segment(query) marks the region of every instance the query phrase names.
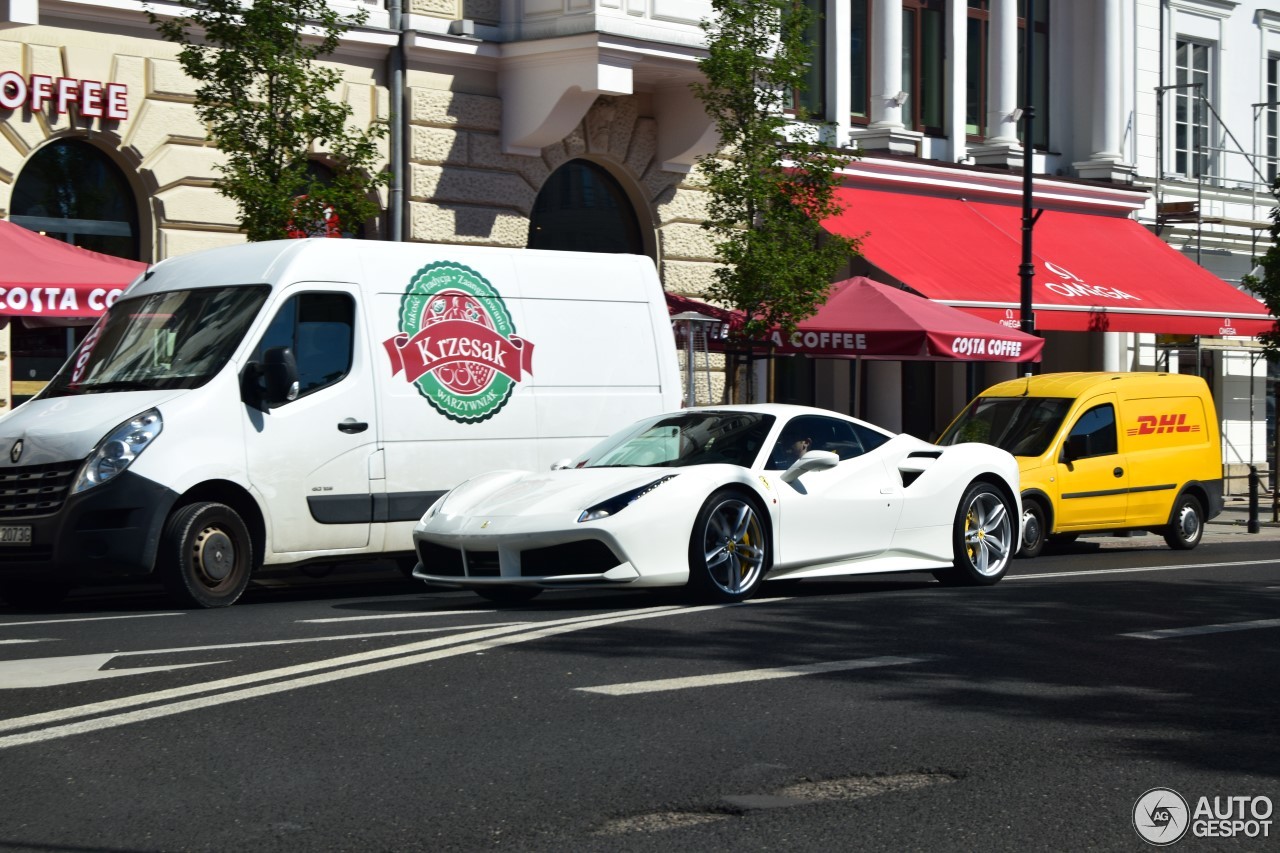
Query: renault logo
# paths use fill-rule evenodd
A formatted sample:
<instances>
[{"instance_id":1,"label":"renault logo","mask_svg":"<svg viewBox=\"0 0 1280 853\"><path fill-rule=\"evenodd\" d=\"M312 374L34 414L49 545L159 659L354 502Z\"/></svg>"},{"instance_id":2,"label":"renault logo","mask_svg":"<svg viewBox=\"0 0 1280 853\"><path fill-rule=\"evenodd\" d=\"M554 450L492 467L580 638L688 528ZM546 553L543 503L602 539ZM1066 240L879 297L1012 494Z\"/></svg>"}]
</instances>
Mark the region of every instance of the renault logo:
<instances>
[{"instance_id":1,"label":"renault logo","mask_svg":"<svg viewBox=\"0 0 1280 853\"><path fill-rule=\"evenodd\" d=\"M16 464L18 463L23 451L23 439L20 438L14 442L9 455L12 463Z\"/></svg>"}]
</instances>

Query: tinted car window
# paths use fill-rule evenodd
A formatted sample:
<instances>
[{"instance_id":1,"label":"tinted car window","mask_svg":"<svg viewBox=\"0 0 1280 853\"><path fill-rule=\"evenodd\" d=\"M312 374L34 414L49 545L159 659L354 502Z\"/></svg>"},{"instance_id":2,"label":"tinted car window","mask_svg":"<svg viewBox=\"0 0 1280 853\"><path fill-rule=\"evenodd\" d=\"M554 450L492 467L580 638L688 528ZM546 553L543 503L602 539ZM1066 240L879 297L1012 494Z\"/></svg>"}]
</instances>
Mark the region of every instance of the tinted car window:
<instances>
[{"instance_id":1,"label":"tinted car window","mask_svg":"<svg viewBox=\"0 0 1280 853\"><path fill-rule=\"evenodd\" d=\"M291 298L282 305L260 342L254 356L254 361L263 362L266 350L277 347L288 347L293 351L299 374L300 397L340 381L351 370L354 332L354 302L349 295L341 293L305 293Z\"/></svg>"}]
</instances>

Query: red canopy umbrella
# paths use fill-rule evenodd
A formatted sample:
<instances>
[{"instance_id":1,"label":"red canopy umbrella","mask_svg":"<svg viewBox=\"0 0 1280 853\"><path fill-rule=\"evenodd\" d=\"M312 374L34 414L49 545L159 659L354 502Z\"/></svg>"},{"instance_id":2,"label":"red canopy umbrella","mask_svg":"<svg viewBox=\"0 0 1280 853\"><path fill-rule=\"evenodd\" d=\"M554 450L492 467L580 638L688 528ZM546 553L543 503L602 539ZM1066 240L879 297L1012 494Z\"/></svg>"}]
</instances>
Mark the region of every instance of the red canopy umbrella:
<instances>
[{"instance_id":1,"label":"red canopy umbrella","mask_svg":"<svg viewBox=\"0 0 1280 853\"><path fill-rule=\"evenodd\" d=\"M91 318L101 315L119 296L123 289L147 268L147 264L97 253L46 237L5 220L0 220L0 302L0 316L63 318Z\"/></svg>"},{"instance_id":2,"label":"red canopy umbrella","mask_svg":"<svg viewBox=\"0 0 1280 853\"><path fill-rule=\"evenodd\" d=\"M1039 361L1043 339L861 276L834 283L826 301L814 315L797 324L796 332L786 339L777 331L772 336L774 354L800 354L828 358L865 358L895 360L952 360L1014 362ZM738 313L668 295L668 306L672 313L696 309L734 328L740 325ZM756 342L754 349L763 348L769 342Z\"/></svg>"}]
</instances>

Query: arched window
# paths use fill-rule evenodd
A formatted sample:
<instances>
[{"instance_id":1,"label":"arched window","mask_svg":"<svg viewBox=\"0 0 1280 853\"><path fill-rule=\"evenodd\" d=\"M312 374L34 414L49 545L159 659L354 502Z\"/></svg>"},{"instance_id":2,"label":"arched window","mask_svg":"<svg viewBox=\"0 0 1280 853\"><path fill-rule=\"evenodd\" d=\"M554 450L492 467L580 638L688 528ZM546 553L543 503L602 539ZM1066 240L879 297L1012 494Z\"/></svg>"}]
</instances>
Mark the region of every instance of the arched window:
<instances>
[{"instance_id":1,"label":"arched window","mask_svg":"<svg viewBox=\"0 0 1280 853\"><path fill-rule=\"evenodd\" d=\"M588 161L573 160L558 168L549 178L537 197L532 211L528 248L595 252L645 254L644 244L637 216L621 185L603 169Z\"/></svg>"},{"instance_id":2,"label":"arched window","mask_svg":"<svg viewBox=\"0 0 1280 853\"><path fill-rule=\"evenodd\" d=\"M28 229L96 252L136 260L142 260L137 206L127 178L105 153L83 139L59 139L39 149L22 168L14 185L10 206L10 221ZM94 319L49 319L25 316L18 322L8 322L11 376L7 402L13 407L27 400L45 385L86 334ZM6 394L0 389L0 408ZM10 319L0 317L0 325Z\"/></svg>"},{"instance_id":3,"label":"arched window","mask_svg":"<svg viewBox=\"0 0 1280 853\"><path fill-rule=\"evenodd\" d=\"M79 139L60 139L41 148L22 169L14 185L10 207L11 221L28 229L101 253L137 260L141 260L137 209L132 190L122 171L98 148Z\"/></svg>"}]
</instances>

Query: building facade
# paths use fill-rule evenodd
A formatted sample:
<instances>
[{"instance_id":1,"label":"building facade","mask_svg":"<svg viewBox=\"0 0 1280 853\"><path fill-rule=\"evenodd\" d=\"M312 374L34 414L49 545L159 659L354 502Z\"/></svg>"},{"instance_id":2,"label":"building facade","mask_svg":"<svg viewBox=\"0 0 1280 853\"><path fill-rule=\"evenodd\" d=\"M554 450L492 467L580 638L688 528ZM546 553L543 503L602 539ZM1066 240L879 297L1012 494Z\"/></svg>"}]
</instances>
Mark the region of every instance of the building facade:
<instances>
[{"instance_id":1,"label":"building facade","mask_svg":"<svg viewBox=\"0 0 1280 853\"><path fill-rule=\"evenodd\" d=\"M829 122L829 141L859 154L843 177L866 223L865 256L849 268L998 319L1018 294L981 302L931 288L894 268L878 246L893 227L878 202L931 196L965 200L975 214L1017 207L1022 197L1023 133L1030 123L1035 207L1049 212L1037 226L1051 239L1053 214L1092 224L1136 221L1227 287L1236 286L1265 248L1276 157L1280 9L1271 2L1215 0L806 0L819 13L806 107ZM333 0L370 15L328 60L344 74L342 93L359 122L389 124L385 161L395 174L380 220L363 225L365 238L640 252L652 257L669 292L698 295L715 269L714 251L700 226L706 202L694 161L715 148L714 130L688 86L697 79L708 0ZM145 9L172 15L177 5L126 0L0 0L0 128L0 216L87 247L148 262L238 240L235 208L211 188L220 162L192 108L193 85L147 20ZM1213 383L1232 461L1261 461L1267 444L1265 368L1228 316L1207 320L1220 306L1209 298L1182 311L1206 320L1199 324L1126 323L1122 312L1080 331L1067 322L1036 325L1047 341L1043 369L1166 369L1201 372ZM1010 366L798 358L776 360L777 396L848 411L927 437L940 429L976 389L1013 374ZM0 316L0 375L6 408L38 389L84 329L16 315ZM920 220L930 243L949 240L947 221ZM1040 288L1071 261L1044 266L1034 272ZM998 272L1009 289L1020 285L1016 260Z\"/></svg>"}]
</instances>

